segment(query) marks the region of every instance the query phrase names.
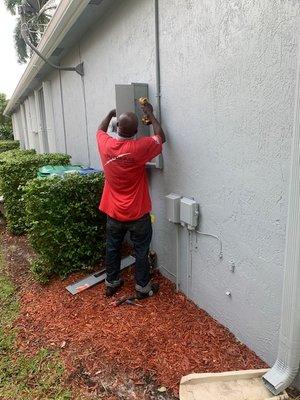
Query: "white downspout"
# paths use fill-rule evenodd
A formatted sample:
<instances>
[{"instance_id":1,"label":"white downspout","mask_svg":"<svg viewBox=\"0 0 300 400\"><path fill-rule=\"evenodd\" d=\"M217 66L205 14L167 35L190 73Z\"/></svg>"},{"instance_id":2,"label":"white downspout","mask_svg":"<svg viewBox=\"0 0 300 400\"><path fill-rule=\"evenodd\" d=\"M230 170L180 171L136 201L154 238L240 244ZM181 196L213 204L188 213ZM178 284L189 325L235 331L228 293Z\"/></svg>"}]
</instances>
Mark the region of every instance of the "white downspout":
<instances>
[{"instance_id":1,"label":"white downspout","mask_svg":"<svg viewBox=\"0 0 300 400\"><path fill-rule=\"evenodd\" d=\"M285 259L284 263L285 267L282 303L281 323L278 354L275 365L262 377L267 387L273 394L277 395L289 386L294 380L299 370L300 352L300 63L299 47L298 49L297 81L296 84L293 136L289 196L287 226L285 255Z\"/></svg>"}]
</instances>

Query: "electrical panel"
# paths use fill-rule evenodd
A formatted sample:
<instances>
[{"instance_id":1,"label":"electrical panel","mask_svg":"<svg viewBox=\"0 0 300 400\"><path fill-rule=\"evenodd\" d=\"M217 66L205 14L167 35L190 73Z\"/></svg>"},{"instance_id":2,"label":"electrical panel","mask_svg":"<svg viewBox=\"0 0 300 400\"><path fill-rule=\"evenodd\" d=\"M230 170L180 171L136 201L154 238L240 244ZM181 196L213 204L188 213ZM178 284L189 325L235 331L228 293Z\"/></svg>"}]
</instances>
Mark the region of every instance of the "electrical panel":
<instances>
[{"instance_id":1,"label":"electrical panel","mask_svg":"<svg viewBox=\"0 0 300 400\"><path fill-rule=\"evenodd\" d=\"M178 223L180 223L180 204L181 196L174 193L170 193L170 194L166 196L166 204L167 218L169 222Z\"/></svg>"},{"instance_id":2,"label":"electrical panel","mask_svg":"<svg viewBox=\"0 0 300 400\"><path fill-rule=\"evenodd\" d=\"M199 215L199 204L195 201L194 200L189 198L183 197L180 201L180 220L181 224L186 225L188 229L193 230L197 227L198 223Z\"/></svg>"},{"instance_id":3,"label":"electrical panel","mask_svg":"<svg viewBox=\"0 0 300 400\"><path fill-rule=\"evenodd\" d=\"M139 122L137 137L150 136L150 126L143 124L142 120L143 114L140 107L139 103L139 99L142 97L149 98L148 91L148 84L142 83L133 83L129 84L115 84L116 100L116 114L117 118L123 113L128 112L132 112L136 114L138 118ZM162 169L162 156L160 155L146 164L148 166Z\"/></svg>"},{"instance_id":4,"label":"electrical panel","mask_svg":"<svg viewBox=\"0 0 300 400\"><path fill-rule=\"evenodd\" d=\"M138 137L143 136L150 136L150 126L142 124L142 119L143 113L142 113L138 102L139 98L144 97L148 98L148 85L141 83L133 83L131 84L118 84L115 86L116 94L116 108L117 118L122 114L126 112L132 112L136 114L139 120Z\"/></svg>"}]
</instances>

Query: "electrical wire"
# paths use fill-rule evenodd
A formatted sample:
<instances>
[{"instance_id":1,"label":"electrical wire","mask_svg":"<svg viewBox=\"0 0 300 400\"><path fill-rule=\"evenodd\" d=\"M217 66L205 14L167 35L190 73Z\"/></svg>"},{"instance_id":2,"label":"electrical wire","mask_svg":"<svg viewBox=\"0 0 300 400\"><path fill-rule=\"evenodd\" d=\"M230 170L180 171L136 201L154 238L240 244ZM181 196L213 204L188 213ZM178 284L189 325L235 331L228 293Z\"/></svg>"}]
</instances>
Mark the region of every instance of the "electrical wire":
<instances>
[{"instance_id":1,"label":"electrical wire","mask_svg":"<svg viewBox=\"0 0 300 400\"><path fill-rule=\"evenodd\" d=\"M166 268L164 266L160 265L159 268L162 268L164 270L170 275L175 278L176 278L176 275L171 272Z\"/></svg>"},{"instance_id":2,"label":"electrical wire","mask_svg":"<svg viewBox=\"0 0 300 400\"><path fill-rule=\"evenodd\" d=\"M212 234L195 230L195 232L201 235L210 237L214 238L218 240L220 245L219 258L222 259L223 257L223 246L222 241L219 236Z\"/></svg>"}]
</instances>

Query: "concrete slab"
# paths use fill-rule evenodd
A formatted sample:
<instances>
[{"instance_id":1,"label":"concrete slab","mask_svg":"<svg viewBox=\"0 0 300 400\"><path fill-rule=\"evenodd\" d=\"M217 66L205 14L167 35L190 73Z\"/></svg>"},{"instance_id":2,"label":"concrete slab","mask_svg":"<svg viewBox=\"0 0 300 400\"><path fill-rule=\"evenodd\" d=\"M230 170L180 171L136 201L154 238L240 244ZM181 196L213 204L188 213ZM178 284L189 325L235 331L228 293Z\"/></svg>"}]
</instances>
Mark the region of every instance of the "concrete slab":
<instances>
[{"instance_id":1,"label":"concrete slab","mask_svg":"<svg viewBox=\"0 0 300 400\"><path fill-rule=\"evenodd\" d=\"M268 400L272 399L280 400L284 400L289 398L285 392L280 395L274 397L272 393L267 390L261 379L261 377L269 370L265 369L258 370L237 371L221 373L214 373L192 374L186 376L181 379L180 388L180 400Z\"/></svg>"}]
</instances>

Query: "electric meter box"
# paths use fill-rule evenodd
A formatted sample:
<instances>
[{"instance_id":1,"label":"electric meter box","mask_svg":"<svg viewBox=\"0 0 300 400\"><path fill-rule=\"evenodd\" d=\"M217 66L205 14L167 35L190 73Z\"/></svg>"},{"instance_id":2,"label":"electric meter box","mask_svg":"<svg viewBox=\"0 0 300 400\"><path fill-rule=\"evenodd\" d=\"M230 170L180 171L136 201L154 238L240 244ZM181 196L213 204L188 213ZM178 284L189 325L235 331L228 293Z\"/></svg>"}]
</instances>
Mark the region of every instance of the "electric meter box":
<instances>
[{"instance_id":1,"label":"electric meter box","mask_svg":"<svg viewBox=\"0 0 300 400\"><path fill-rule=\"evenodd\" d=\"M180 221L183 225L187 225L187 229L193 230L197 227L198 223L199 213L199 204L195 201L194 200L189 198L183 197L180 201Z\"/></svg>"},{"instance_id":2,"label":"electric meter box","mask_svg":"<svg viewBox=\"0 0 300 400\"><path fill-rule=\"evenodd\" d=\"M143 114L140 108L139 101L138 103L139 98L144 97L148 98L148 85L143 83L133 83L131 84L118 84L115 86L116 96L116 110L117 118L122 114L126 112L132 112L136 114L139 120L138 137L143 136L150 136L150 126L142 124L142 118Z\"/></svg>"},{"instance_id":3,"label":"electric meter box","mask_svg":"<svg viewBox=\"0 0 300 400\"><path fill-rule=\"evenodd\" d=\"M143 124L142 120L143 114L140 107L139 102L139 98L144 97L149 98L148 91L148 84L144 83L133 83L129 84L115 84L116 102L116 114L117 118L122 114L126 112L132 112L136 114L138 118L139 122L137 137L150 136L150 126ZM160 155L146 164L148 166L157 168L162 169L162 155Z\"/></svg>"},{"instance_id":4,"label":"electric meter box","mask_svg":"<svg viewBox=\"0 0 300 400\"><path fill-rule=\"evenodd\" d=\"M181 196L177 194L173 193L170 193L170 194L166 196L166 204L167 218L169 222L176 223L180 223L180 204Z\"/></svg>"}]
</instances>

